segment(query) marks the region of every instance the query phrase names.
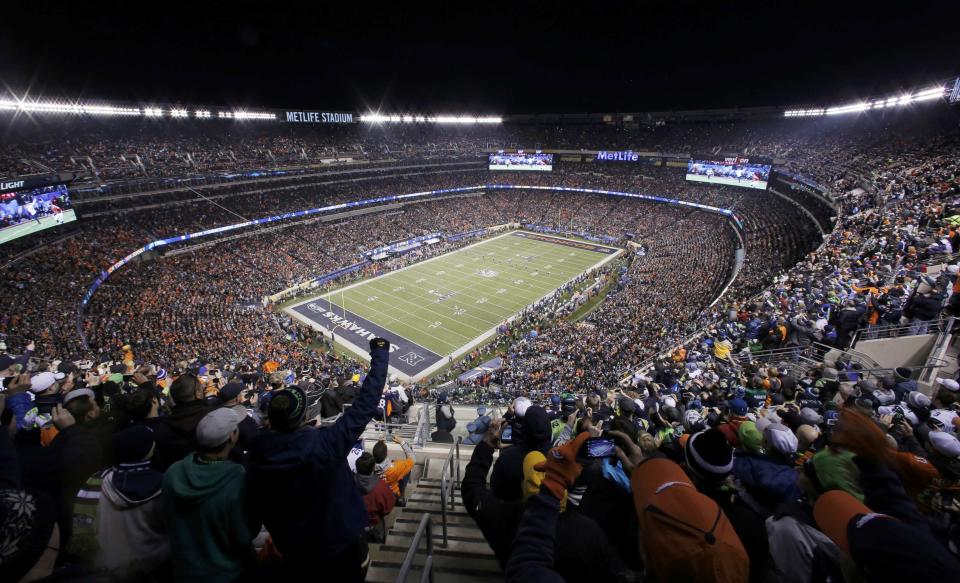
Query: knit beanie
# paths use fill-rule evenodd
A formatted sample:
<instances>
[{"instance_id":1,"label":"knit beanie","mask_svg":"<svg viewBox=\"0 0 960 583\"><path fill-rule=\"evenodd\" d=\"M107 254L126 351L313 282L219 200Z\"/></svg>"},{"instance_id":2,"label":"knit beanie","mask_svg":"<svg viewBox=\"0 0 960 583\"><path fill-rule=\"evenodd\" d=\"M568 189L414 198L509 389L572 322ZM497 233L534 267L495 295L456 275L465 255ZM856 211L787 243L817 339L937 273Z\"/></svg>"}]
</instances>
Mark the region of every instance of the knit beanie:
<instances>
[{"instance_id":1,"label":"knit beanie","mask_svg":"<svg viewBox=\"0 0 960 583\"><path fill-rule=\"evenodd\" d=\"M733 464L733 449L727 441L722 431L718 429L710 429L690 436L684 451L687 466L693 473L702 479L715 482L723 481L732 470Z\"/></svg>"}]
</instances>

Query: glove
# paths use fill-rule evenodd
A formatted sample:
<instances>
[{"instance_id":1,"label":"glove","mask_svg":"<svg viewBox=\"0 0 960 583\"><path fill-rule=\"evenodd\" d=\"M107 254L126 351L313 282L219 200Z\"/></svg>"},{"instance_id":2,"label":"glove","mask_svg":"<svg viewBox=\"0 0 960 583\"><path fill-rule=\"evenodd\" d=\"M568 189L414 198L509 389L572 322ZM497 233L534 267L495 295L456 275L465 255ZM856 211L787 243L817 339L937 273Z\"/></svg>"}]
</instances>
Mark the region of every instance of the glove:
<instances>
[{"instance_id":1,"label":"glove","mask_svg":"<svg viewBox=\"0 0 960 583\"><path fill-rule=\"evenodd\" d=\"M370 351L372 352L379 349L389 349L390 344L388 340L379 337L371 340L369 346L370 344Z\"/></svg>"},{"instance_id":2,"label":"glove","mask_svg":"<svg viewBox=\"0 0 960 583\"><path fill-rule=\"evenodd\" d=\"M545 472L545 476L541 485L549 490L553 496L559 500L563 498L564 491L571 487L582 472L582 467L576 460L577 454L585 442L590 436L588 432L581 432L576 438L560 447L551 449L546 456L546 461L534 465L534 470Z\"/></svg>"}]
</instances>

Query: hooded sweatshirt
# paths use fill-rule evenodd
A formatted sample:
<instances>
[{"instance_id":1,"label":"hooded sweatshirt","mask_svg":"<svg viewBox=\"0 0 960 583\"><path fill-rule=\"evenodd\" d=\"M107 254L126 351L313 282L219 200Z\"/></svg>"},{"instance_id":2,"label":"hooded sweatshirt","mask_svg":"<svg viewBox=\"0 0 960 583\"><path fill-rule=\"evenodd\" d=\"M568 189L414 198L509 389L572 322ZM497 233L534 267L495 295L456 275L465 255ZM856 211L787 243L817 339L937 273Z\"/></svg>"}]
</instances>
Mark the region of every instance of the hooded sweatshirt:
<instances>
[{"instance_id":1,"label":"hooded sweatshirt","mask_svg":"<svg viewBox=\"0 0 960 583\"><path fill-rule=\"evenodd\" d=\"M164 523L162 489L163 474L150 468L150 461L133 464L121 464L106 471L102 478L100 498L96 518L96 529L99 546L94 562L95 567L110 571L122 577L137 572L151 572L169 558L169 541Z\"/></svg>"},{"instance_id":2,"label":"hooded sweatshirt","mask_svg":"<svg viewBox=\"0 0 960 583\"><path fill-rule=\"evenodd\" d=\"M552 432L546 411L541 406L530 406L523 417L523 429L521 441L501 451L500 456L493 468L490 480L491 490L496 497L501 500L520 500L522 496L523 472L523 460L530 451L539 451L544 454L548 452L552 444Z\"/></svg>"},{"instance_id":3,"label":"hooded sweatshirt","mask_svg":"<svg viewBox=\"0 0 960 583\"><path fill-rule=\"evenodd\" d=\"M380 523L381 519L392 511L396 502L396 498L384 480L375 474L369 475L362 475L358 473L354 478L363 497L368 516L368 526L374 526Z\"/></svg>"},{"instance_id":4,"label":"hooded sweatshirt","mask_svg":"<svg viewBox=\"0 0 960 583\"><path fill-rule=\"evenodd\" d=\"M172 465L166 473L163 482L163 510L169 522L170 548L173 564L174 579L179 582L190 581L208 583L233 581L242 574L245 562L252 552L251 541L260 529L254 528L248 511L245 479L243 467L231 461L203 462L194 454L190 454L182 460Z\"/></svg>"},{"instance_id":5,"label":"hooded sweatshirt","mask_svg":"<svg viewBox=\"0 0 960 583\"><path fill-rule=\"evenodd\" d=\"M338 556L359 540L368 522L367 512L347 462L347 455L374 415L387 376L388 348L376 348L371 353L371 369L351 406L332 427L319 429L307 426L289 432L271 431L260 434L251 448L249 465L251 496L260 502L258 508L275 544L287 563L314 566L320 561Z\"/></svg>"}]
</instances>

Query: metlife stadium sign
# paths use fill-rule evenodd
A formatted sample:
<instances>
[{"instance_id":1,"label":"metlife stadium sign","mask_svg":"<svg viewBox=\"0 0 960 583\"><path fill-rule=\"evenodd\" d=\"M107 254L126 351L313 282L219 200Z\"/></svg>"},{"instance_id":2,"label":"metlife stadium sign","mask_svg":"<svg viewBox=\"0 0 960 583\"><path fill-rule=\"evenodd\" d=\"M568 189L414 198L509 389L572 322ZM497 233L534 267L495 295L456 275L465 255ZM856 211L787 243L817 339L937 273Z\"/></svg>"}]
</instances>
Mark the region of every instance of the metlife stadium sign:
<instances>
[{"instance_id":1,"label":"metlife stadium sign","mask_svg":"<svg viewBox=\"0 0 960 583\"><path fill-rule=\"evenodd\" d=\"M339 124L354 123L354 113L334 112L298 111L286 111L284 118L286 122L295 123L322 124Z\"/></svg>"},{"instance_id":2,"label":"metlife stadium sign","mask_svg":"<svg viewBox=\"0 0 960 583\"><path fill-rule=\"evenodd\" d=\"M634 162L638 162L640 159L640 154L630 151L597 151L596 161L611 161Z\"/></svg>"}]
</instances>

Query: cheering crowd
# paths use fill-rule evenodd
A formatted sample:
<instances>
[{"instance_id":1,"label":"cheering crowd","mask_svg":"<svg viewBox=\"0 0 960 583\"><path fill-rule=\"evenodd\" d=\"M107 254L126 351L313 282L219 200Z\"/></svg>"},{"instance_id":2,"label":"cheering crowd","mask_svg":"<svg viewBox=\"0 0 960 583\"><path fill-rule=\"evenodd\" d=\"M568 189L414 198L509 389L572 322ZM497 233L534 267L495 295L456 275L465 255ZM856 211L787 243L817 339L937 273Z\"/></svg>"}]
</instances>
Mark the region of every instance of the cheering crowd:
<instances>
[{"instance_id":1,"label":"cheering crowd","mask_svg":"<svg viewBox=\"0 0 960 583\"><path fill-rule=\"evenodd\" d=\"M29 579L53 569L79 579L98 569L121 577L187 580L283 579L323 561L338 580L362 580L368 531L403 494L382 448L356 458L353 474L343 461L374 413L387 377L385 342L371 343L372 365L338 355L324 339L271 308L265 297L337 269L361 263L352 277L368 277L471 242L444 243L421 253L377 263L365 259L362 252L420 234L450 235L512 222L608 239L629 249L623 259L583 278L607 295L594 311L575 322L566 319L575 306L553 301L505 326L492 344L453 364L450 379L484 357L501 356L505 365L491 377L433 394L441 401L507 402L514 443L492 462L504 426L497 420L480 436L463 484L463 499L511 580L580 580L600 574L629 581L641 570L654 580L823 580L865 573L870 580L957 576L959 453L956 379L941 378L930 396L919 391L910 367L876 379L844 359L812 365L755 362L752 353L773 348L847 347L856 331L891 323L922 333L942 315L960 312L956 264L927 277L924 264L960 250L958 138L953 130L908 120L890 127L771 122L689 125L639 131L569 128L457 130L442 141L423 128L385 136L351 127L313 135L160 132L115 139L114 130L3 144L0 162L15 176L20 160L34 157L61 169L85 153L112 178L243 169L351 153L374 158L470 157L497 140L555 139L557 145L607 143L696 149L717 148L785 157L792 168L832 190L839 209L802 190L777 194L685 182L682 169L569 166L548 174L498 175L467 166L442 170L410 166L346 178L326 176L83 202L79 212L96 213L71 238L34 249L18 242L3 279L0 366L3 379L0 451L4 531L12 542L0 556L0 571ZM198 244L177 244L165 258L134 262L113 273L78 318L77 305L93 278L122 256L156 239L291 211L387 195L486 184L595 188L646 193L729 209L744 223L740 234L720 215L627 198L556 191L491 189L375 207L367 214L309 217L285 228L255 227ZM614 440L603 456L590 457L588 437ZM341 412L352 405L333 427L319 431L308 424Z\"/></svg>"}]
</instances>

